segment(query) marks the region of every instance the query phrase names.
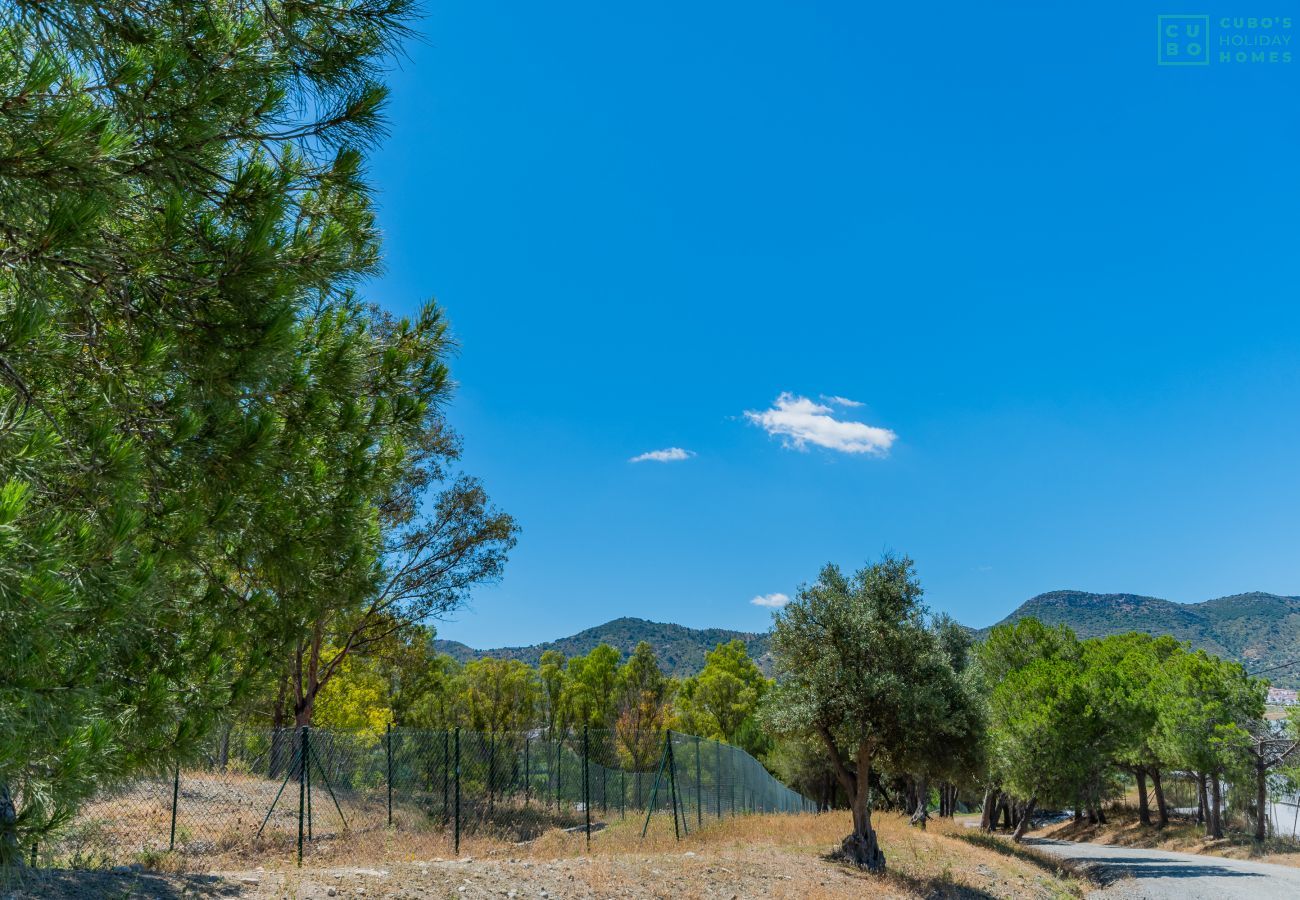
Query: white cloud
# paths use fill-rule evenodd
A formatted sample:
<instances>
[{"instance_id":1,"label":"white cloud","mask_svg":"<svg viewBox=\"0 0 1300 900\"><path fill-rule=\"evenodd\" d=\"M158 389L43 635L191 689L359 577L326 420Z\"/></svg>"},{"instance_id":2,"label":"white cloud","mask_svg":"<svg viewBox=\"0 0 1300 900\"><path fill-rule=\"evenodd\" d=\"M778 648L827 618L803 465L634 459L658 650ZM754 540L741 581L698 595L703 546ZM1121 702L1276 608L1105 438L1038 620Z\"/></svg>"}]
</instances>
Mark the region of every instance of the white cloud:
<instances>
[{"instance_id":1,"label":"white cloud","mask_svg":"<svg viewBox=\"0 0 1300 900\"><path fill-rule=\"evenodd\" d=\"M651 451L640 454L631 458L629 462L636 463L648 461L663 462L681 461L696 456L694 452L676 447Z\"/></svg>"},{"instance_id":2,"label":"white cloud","mask_svg":"<svg viewBox=\"0 0 1300 900\"><path fill-rule=\"evenodd\" d=\"M748 420L761 427L770 435L782 437L786 446L804 449L808 443L846 453L886 456L898 436L891 430L858 422L835 419L831 408L808 398L785 392L778 396L771 408L763 411L745 411Z\"/></svg>"},{"instance_id":3,"label":"white cloud","mask_svg":"<svg viewBox=\"0 0 1300 900\"><path fill-rule=\"evenodd\" d=\"M832 404L848 408L856 408L864 406L862 402L835 395L826 395L822 394L820 398Z\"/></svg>"},{"instance_id":4,"label":"white cloud","mask_svg":"<svg viewBox=\"0 0 1300 900\"><path fill-rule=\"evenodd\" d=\"M750 603L756 606L768 608L779 608L784 606L790 602L790 598L786 594L778 592L756 596L751 599Z\"/></svg>"}]
</instances>

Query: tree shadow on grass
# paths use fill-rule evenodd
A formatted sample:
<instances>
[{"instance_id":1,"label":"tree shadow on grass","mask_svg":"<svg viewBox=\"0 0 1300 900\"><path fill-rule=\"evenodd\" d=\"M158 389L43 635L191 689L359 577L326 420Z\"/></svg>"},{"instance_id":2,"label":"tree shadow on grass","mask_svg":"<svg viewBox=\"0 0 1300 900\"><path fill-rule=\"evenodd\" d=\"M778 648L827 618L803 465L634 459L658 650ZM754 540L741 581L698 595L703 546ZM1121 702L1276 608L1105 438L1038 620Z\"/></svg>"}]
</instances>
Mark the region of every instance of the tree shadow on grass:
<instances>
[{"instance_id":1,"label":"tree shadow on grass","mask_svg":"<svg viewBox=\"0 0 1300 900\"><path fill-rule=\"evenodd\" d=\"M88 900L92 898L157 898L161 900L179 900L183 897L198 900L241 897L244 886L225 878L205 874L171 875L146 871L128 871L57 869L41 869L12 873L0 886L10 892L6 896L47 900Z\"/></svg>"},{"instance_id":2,"label":"tree shadow on grass","mask_svg":"<svg viewBox=\"0 0 1300 900\"><path fill-rule=\"evenodd\" d=\"M997 895L942 877L921 878L887 868L883 873L874 873L861 868L846 860L841 850L837 849L821 855L824 861L833 863L844 876L876 884L886 882L903 891L932 900L998 900Z\"/></svg>"},{"instance_id":3,"label":"tree shadow on grass","mask_svg":"<svg viewBox=\"0 0 1300 900\"><path fill-rule=\"evenodd\" d=\"M1054 856L1043 851L1021 844L1013 843L1010 839L976 830L970 830L964 833L955 833L950 836L969 844L1020 860L1036 867L1058 878L1071 875L1096 884L1103 883L1089 866L1079 864L1072 860Z\"/></svg>"}]
</instances>

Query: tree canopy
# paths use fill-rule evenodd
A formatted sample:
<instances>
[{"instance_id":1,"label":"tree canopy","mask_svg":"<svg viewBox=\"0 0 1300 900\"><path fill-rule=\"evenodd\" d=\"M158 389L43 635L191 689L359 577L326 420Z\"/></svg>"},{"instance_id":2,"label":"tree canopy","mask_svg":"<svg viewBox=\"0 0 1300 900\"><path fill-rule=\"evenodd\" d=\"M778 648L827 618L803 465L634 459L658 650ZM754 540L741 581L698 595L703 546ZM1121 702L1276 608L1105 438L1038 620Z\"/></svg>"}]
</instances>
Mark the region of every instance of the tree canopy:
<instances>
[{"instance_id":1,"label":"tree canopy","mask_svg":"<svg viewBox=\"0 0 1300 900\"><path fill-rule=\"evenodd\" d=\"M379 270L379 243L365 171L366 153L382 131L383 72L412 15L411 1L131 0L114 4L20 0L0 12L0 486L0 864L14 861L20 831L36 835L65 821L82 799L106 783L190 753L216 719L232 717L265 682L307 672L289 685L300 722L326 674L340 672L350 655L460 603L470 585L496 577L516 531L512 521L491 508L480 484L453 471L458 444L440 414L449 392L447 322L432 304L410 320L394 320L364 302L357 289Z\"/></svg>"},{"instance_id":2,"label":"tree canopy","mask_svg":"<svg viewBox=\"0 0 1300 900\"><path fill-rule=\"evenodd\" d=\"M928 766L962 735L947 731L966 727L969 696L921 602L921 588L910 559L888 556L848 577L833 563L823 568L816 583L801 588L796 599L775 615L772 646L780 667L780 678L764 709L765 720L778 735L814 736L821 742L853 811L853 831L844 841L844 855L859 865L879 871L886 864L872 825L873 779L882 763Z\"/></svg>"}]
</instances>

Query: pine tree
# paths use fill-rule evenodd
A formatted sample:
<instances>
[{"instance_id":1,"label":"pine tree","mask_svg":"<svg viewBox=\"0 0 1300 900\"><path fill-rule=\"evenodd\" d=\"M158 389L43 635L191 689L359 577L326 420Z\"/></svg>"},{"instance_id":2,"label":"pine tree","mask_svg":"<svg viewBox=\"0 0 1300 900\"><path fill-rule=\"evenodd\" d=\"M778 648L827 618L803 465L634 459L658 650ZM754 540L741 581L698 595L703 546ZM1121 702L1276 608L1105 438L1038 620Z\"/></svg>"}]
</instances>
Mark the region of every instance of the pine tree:
<instances>
[{"instance_id":1,"label":"pine tree","mask_svg":"<svg viewBox=\"0 0 1300 900\"><path fill-rule=\"evenodd\" d=\"M99 786L186 751L260 666L255 646L280 621L281 590L297 574L320 575L320 548L333 546L351 578L373 577L387 492L347 488L321 465L347 451L356 474L408 453L446 391L440 322L432 311L414 324L380 325L351 292L379 264L378 240L363 172L364 152L381 131L382 66L407 27L411 0L115 0L25 0L0 13L0 670L0 865L14 862L18 838L56 826ZM314 492L330 502L306 521L285 519L310 507ZM348 400L369 393L368 421Z\"/></svg>"}]
</instances>

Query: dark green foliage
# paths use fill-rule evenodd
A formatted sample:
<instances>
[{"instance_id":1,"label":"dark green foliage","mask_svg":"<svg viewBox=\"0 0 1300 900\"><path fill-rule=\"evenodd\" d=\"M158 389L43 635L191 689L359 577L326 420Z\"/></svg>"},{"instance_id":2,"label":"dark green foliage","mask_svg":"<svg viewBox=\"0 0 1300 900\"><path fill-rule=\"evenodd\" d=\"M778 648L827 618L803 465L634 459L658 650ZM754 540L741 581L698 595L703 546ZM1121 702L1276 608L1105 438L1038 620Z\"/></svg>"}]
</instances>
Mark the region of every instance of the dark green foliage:
<instances>
[{"instance_id":1,"label":"dark green foliage","mask_svg":"<svg viewBox=\"0 0 1300 900\"><path fill-rule=\"evenodd\" d=\"M964 754L979 743L979 712L971 686L953 666L964 658L963 641L955 640L947 621L936 628L921 600L922 592L910 559L888 556L848 577L834 564L823 568L816 583L801 588L796 599L776 615L772 646L779 665L777 685L764 704L762 720L778 737L819 740L853 812L853 830L842 846L845 858L875 871L886 865L871 822L875 799L872 779L887 769L894 774L916 773L922 782L921 798L929 797L924 785L929 774L946 775L961 768Z\"/></svg>"},{"instance_id":2,"label":"dark green foliage","mask_svg":"<svg viewBox=\"0 0 1300 900\"><path fill-rule=\"evenodd\" d=\"M383 59L405 28L408 0L125 0L112 4L35 0L8 5L0 15L0 445L0 780L14 793L21 831L35 835L67 817L80 799L108 781L184 754L264 665L283 610L309 598L303 585L327 572L354 593L379 578L382 529L394 482L373 477L374 470L396 469L432 426L445 386L443 323L432 309L412 323L386 323L350 292L377 269L379 251L361 153L379 133Z\"/></svg>"},{"instance_id":3,"label":"dark green foliage","mask_svg":"<svg viewBox=\"0 0 1300 900\"><path fill-rule=\"evenodd\" d=\"M988 784L1021 800L1031 812L1035 803L1097 811L1122 776L1136 779L1142 824L1153 825L1146 780L1155 788L1156 824L1167 822L1168 809L1161 794L1161 773L1191 772L1215 785L1225 776L1238 777L1250 767L1250 747L1268 743L1270 729L1263 720L1265 681L1249 677L1239 664L1190 649L1171 638L1132 632L1079 641L1066 625L1049 627L1032 617L995 627L977 650L974 668L988 705ZM1217 837L1219 802L1216 796L1206 799L1207 830ZM1027 824L1027 813L1021 813L1016 834L1021 837ZM1277 765L1283 757L1273 754L1268 765Z\"/></svg>"}]
</instances>

